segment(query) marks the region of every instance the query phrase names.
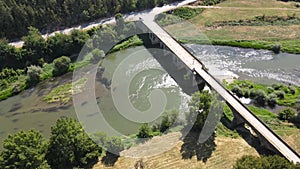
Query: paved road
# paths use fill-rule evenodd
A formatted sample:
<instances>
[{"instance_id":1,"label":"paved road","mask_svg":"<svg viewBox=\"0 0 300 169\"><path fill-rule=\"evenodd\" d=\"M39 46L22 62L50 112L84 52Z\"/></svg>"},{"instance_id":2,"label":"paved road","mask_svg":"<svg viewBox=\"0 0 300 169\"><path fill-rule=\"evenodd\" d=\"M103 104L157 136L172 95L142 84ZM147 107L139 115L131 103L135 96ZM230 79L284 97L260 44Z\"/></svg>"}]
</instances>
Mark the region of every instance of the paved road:
<instances>
[{"instance_id":1,"label":"paved road","mask_svg":"<svg viewBox=\"0 0 300 169\"><path fill-rule=\"evenodd\" d=\"M270 143L284 156L289 160L295 162L300 162L300 158L298 154L294 151L282 140L281 140L279 136L274 133L249 110L231 93L226 89L211 75L203 69L203 65L191 54L185 49L175 40L166 32L158 25L153 21L154 15L143 16L143 22L152 32L156 34L159 39L175 54L192 70L194 70L213 88L247 121L250 125Z\"/></svg>"},{"instance_id":2,"label":"paved road","mask_svg":"<svg viewBox=\"0 0 300 169\"><path fill-rule=\"evenodd\" d=\"M124 17L126 21L133 21L137 20L141 17L150 14L157 14L182 6L195 2L197 0L185 0L179 3L173 3L169 5L165 5L161 7L156 7L151 10L146 10L139 12L129 14L125 14ZM78 26L73 26L75 27L65 29L42 35L45 38L53 36L57 33L70 34L72 30L76 29L83 30L87 30L98 26L102 24L110 24L115 22L114 16L109 18L107 18ZM22 47L24 43L23 41L18 41L16 42L11 42L10 45L17 47Z\"/></svg>"}]
</instances>

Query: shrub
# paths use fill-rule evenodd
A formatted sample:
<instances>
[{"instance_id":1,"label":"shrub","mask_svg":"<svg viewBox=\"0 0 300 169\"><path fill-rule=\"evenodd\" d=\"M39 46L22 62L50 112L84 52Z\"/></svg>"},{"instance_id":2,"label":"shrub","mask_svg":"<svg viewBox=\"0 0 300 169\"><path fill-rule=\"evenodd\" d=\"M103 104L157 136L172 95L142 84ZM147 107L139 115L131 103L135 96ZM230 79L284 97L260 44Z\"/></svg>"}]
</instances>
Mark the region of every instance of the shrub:
<instances>
[{"instance_id":1,"label":"shrub","mask_svg":"<svg viewBox=\"0 0 300 169\"><path fill-rule=\"evenodd\" d=\"M294 86L290 86L288 87L289 89L289 93L294 95L296 92L296 88Z\"/></svg>"},{"instance_id":2,"label":"shrub","mask_svg":"<svg viewBox=\"0 0 300 169\"><path fill-rule=\"evenodd\" d=\"M278 115L278 118L281 120L288 120L288 121L295 117L296 114L293 109L289 108L286 109L282 110L281 110Z\"/></svg>"},{"instance_id":3,"label":"shrub","mask_svg":"<svg viewBox=\"0 0 300 169\"><path fill-rule=\"evenodd\" d=\"M257 103L262 106L264 106L267 99L265 92L262 90L257 90L256 92L256 96L254 98Z\"/></svg>"},{"instance_id":4,"label":"shrub","mask_svg":"<svg viewBox=\"0 0 300 169\"><path fill-rule=\"evenodd\" d=\"M256 97L256 90L254 89L250 89L250 98L253 99Z\"/></svg>"},{"instance_id":5,"label":"shrub","mask_svg":"<svg viewBox=\"0 0 300 169\"><path fill-rule=\"evenodd\" d=\"M248 89L243 89L243 94L245 98L249 98L250 96L250 90Z\"/></svg>"},{"instance_id":6,"label":"shrub","mask_svg":"<svg viewBox=\"0 0 300 169\"><path fill-rule=\"evenodd\" d=\"M281 86L280 84L272 84L272 88L275 90L279 90Z\"/></svg>"},{"instance_id":7,"label":"shrub","mask_svg":"<svg viewBox=\"0 0 300 169\"><path fill-rule=\"evenodd\" d=\"M243 91L240 87L236 85L237 86L235 86L230 90L237 95L239 97L243 97Z\"/></svg>"},{"instance_id":8,"label":"shrub","mask_svg":"<svg viewBox=\"0 0 300 169\"><path fill-rule=\"evenodd\" d=\"M285 95L285 92L283 91L276 91L274 92L276 96L280 99L284 99Z\"/></svg>"},{"instance_id":9,"label":"shrub","mask_svg":"<svg viewBox=\"0 0 300 169\"><path fill-rule=\"evenodd\" d=\"M269 94L267 98L267 101L269 106L274 107L277 103L278 99L277 101L277 95L275 94Z\"/></svg>"},{"instance_id":10,"label":"shrub","mask_svg":"<svg viewBox=\"0 0 300 169\"><path fill-rule=\"evenodd\" d=\"M249 156L244 156L236 161L235 165L232 167L235 169L254 169L252 168L261 169L292 169L297 167L291 162L290 162L286 159L277 155L274 156L263 156L259 157Z\"/></svg>"},{"instance_id":11,"label":"shrub","mask_svg":"<svg viewBox=\"0 0 300 169\"><path fill-rule=\"evenodd\" d=\"M70 58L66 57L67 56L63 56L59 58L58 58L53 61L54 65L53 75L56 76L62 75L63 74L67 72L71 62Z\"/></svg>"},{"instance_id":12,"label":"shrub","mask_svg":"<svg viewBox=\"0 0 300 169\"><path fill-rule=\"evenodd\" d=\"M138 131L137 137L142 138L149 138L153 137L151 128L150 127L148 123L143 124L139 129L139 133Z\"/></svg>"},{"instance_id":13,"label":"shrub","mask_svg":"<svg viewBox=\"0 0 300 169\"><path fill-rule=\"evenodd\" d=\"M32 66L27 67L28 82L31 84L35 84L39 82L40 81L40 77L42 72L42 68L41 67L32 65Z\"/></svg>"},{"instance_id":14,"label":"shrub","mask_svg":"<svg viewBox=\"0 0 300 169\"><path fill-rule=\"evenodd\" d=\"M272 50L275 54L279 54L281 49L281 45L277 44L272 46Z\"/></svg>"},{"instance_id":15,"label":"shrub","mask_svg":"<svg viewBox=\"0 0 300 169\"><path fill-rule=\"evenodd\" d=\"M98 132L100 133L96 133L91 136L92 140L96 142L95 143L101 147L103 147L107 152L119 154L123 149L124 151L124 144L122 142L121 138L116 136L109 137L105 132Z\"/></svg>"},{"instance_id":16,"label":"shrub","mask_svg":"<svg viewBox=\"0 0 300 169\"><path fill-rule=\"evenodd\" d=\"M273 91L275 90L271 87L267 87L267 90L268 94L275 92Z\"/></svg>"}]
</instances>

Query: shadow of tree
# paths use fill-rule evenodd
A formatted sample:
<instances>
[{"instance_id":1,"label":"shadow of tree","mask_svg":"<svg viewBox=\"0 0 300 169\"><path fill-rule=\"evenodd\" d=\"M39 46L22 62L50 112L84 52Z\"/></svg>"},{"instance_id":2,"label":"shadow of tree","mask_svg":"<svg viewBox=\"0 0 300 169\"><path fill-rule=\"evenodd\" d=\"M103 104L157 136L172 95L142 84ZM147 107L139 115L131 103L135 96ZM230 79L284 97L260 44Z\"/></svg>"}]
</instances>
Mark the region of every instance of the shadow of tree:
<instances>
[{"instance_id":1,"label":"shadow of tree","mask_svg":"<svg viewBox=\"0 0 300 169\"><path fill-rule=\"evenodd\" d=\"M183 159L190 159L194 156L196 156L198 161L199 160L205 162L211 157L212 153L216 148L215 139L215 134L214 134L211 136L209 138L206 142L202 143L199 143L198 139L199 141L200 132L199 128L193 127L192 129L183 140L184 143L183 144L180 151Z\"/></svg>"},{"instance_id":2,"label":"shadow of tree","mask_svg":"<svg viewBox=\"0 0 300 169\"><path fill-rule=\"evenodd\" d=\"M106 166L114 166L114 165L118 159L119 157L119 156L112 153L107 152L105 156L101 159L102 164Z\"/></svg>"},{"instance_id":3,"label":"shadow of tree","mask_svg":"<svg viewBox=\"0 0 300 169\"><path fill-rule=\"evenodd\" d=\"M260 154L263 155L275 155L276 153L261 146L262 145L258 137L253 135L244 125L242 125L235 128L235 129L240 136L252 147ZM231 121L224 115L221 119L221 123L227 128L231 130L235 130L231 127Z\"/></svg>"},{"instance_id":4,"label":"shadow of tree","mask_svg":"<svg viewBox=\"0 0 300 169\"><path fill-rule=\"evenodd\" d=\"M300 111L291 121L299 130L300 128Z\"/></svg>"}]
</instances>

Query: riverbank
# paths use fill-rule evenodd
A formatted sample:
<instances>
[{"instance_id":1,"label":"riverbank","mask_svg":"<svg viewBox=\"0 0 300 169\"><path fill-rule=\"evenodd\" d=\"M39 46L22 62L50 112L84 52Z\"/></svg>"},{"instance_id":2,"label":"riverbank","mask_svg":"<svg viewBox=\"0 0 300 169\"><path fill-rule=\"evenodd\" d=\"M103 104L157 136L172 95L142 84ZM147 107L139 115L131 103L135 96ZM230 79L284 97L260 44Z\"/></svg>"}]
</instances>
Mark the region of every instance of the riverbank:
<instances>
[{"instance_id":1,"label":"riverbank","mask_svg":"<svg viewBox=\"0 0 300 169\"><path fill-rule=\"evenodd\" d=\"M28 78L26 74L21 74L14 77L17 80L9 81L8 81L4 79L0 79L0 84L9 83L4 88L1 86L2 87L0 93L0 101L19 94L20 93L25 90L30 88L27 83ZM140 46L143 45L143 40L137 36L133 36L116 45L116 46L109 51L109 54L132 47L136 46ZM45 63L42 67L41 69L42 71L40 75L40 82L44 82L43 81L54 77L52 73L54 69L54 67L53 63ZM88 55L86 56L85 56L83 60L72 62L67 72L71 72L75 70L83 67L86 66L92 62L93 62L93 58Z\"/></svg>"},{"instance_id":2,"label":"riverbank","mask_svg":"<svg viewBox=\"0 0 300 169\"><path fill-rule=\"evenodd\" d=\"M300 44L300 40L283 40L273 41L253 40L220 40L216 39L204 40L187 39L185 38L183 39L177 39L182 43L187 44L191 44L191 43L195 44L204 45L211 45L228 46L244 48L261 49L269 50L274 52L275 53L284 52L294 54L300 54L300 46L297 44Z\"/></svg>"}]
</instances>

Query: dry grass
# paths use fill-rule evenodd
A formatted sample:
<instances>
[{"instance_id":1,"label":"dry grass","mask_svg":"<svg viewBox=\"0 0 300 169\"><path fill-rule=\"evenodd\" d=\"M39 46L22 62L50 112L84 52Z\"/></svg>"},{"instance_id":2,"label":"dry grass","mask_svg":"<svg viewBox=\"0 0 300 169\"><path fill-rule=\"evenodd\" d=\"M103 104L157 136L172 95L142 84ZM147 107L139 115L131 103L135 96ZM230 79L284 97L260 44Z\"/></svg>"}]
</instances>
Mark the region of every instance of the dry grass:
<instances>
[{"instance_id":1,"label":"dry grass","mask_svg":"<svg viewBox=\"0 0 300 169\"><path fill-rule=\"evenodd\" d=\"M286 3L281 1L275 0L226 0L226 1L218 5L218 6L231 7L250 7L248 8L255 7L259 7L257 6L264 8L295 8L294 3L295 2L290 2Z\"/></svg>"},{"instance_id":2,"label":"dry grass","mask_svg":"<svg viewBox=\"0 0 300 169\"><path fill-rule=\"evenodd\" d=\"M183 24L181 23L167 26L166 28L170 33L174 35L178 38L183 38L194 37L198 36L203 32L209 39L234 40L255 40L274 41L274 39L291 40L295 40L300 38L300 26L298 25L280 26L282 25L270 26L234 26L212 27L207 27L207 25L213 25L213 23L223 21L227 21L252 19L256 16L279 16L283 17L295 15L296 17L300 17L300 9L295 8L294 2L283 2L275 0L228 0L217 5L221 8L213 8L205 9L202 13L191 19L187 22Z\"/></svg>"},{"instance_id":3,"label":"dry grass","mask_svg":"<svg viewBox=\"0 0 300 169\"><path fill-rule=\"evenodd\" d=\"M300 30L300 25L292 25L290 26L226 26L213 29L206 29L202 32L205 34L209 37L213 39L223 39L225 38L231 40L264 40L285 39L299 39L300 37L300 33L295 30Z\"/></svg>"},{"instance_id":4,"label":"dry grass","mask_svg":"<svg viewBox=\"0 0 300 169\"><path fill-rule=\"evenodd\" d=\"M241 138L237 139L226 138L222 137L217 137L215 141L217 146L216 149L206 163L196 160L198 159L194 156L190 159L183 159L180 151L183 144L183 141L178 142L173 148L161 154L150 157L136 158L120 157L114 166L105 166L100 162L94 166L94 169L100 169L111 168L118 169L129 168L133 168L136 162L142 159L146 169L166 169L164 168L173 169L177 168L184 169L211 168L231 168L236 160L244 155L250 155L259 156L255 149L250 146ZM170 143L171 141L165 137L169 136L164 136L160 138L156 138L156 141L160 140L166 142ZM125 153L132 152L137 152L135 147L135 151L129 150L125 151ZM159 144L153 148L161 148ZM145 149L141 149L142 152Z\"/></svg>"}]
</instances>

